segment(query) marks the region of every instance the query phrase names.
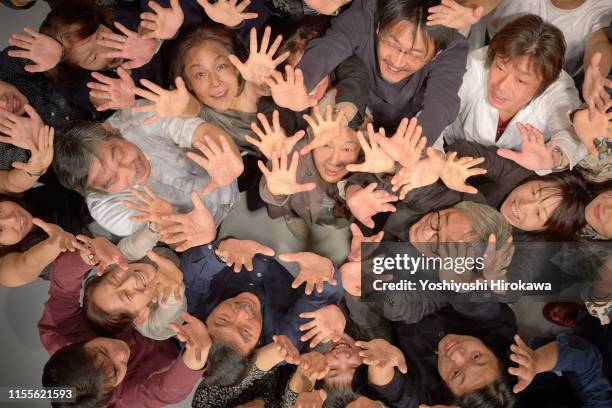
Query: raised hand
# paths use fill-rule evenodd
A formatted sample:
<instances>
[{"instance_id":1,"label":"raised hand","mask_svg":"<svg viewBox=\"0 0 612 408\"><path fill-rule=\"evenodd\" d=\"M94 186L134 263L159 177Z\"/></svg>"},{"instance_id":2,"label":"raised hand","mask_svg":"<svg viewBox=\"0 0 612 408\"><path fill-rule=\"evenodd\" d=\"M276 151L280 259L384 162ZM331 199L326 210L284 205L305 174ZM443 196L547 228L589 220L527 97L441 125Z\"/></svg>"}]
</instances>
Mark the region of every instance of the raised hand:
<instances>
[{"instance_id":1,"label":"raised hand","mask_svg":"<svg viewBox=\"0 0 612 408\"><path fill-rule=\"evenodd\" d=\"M191 194L191 199L194 207L189 213L183 214L162 215L162 219L166 224L159 230L162 241L171 244L177 244L176 251L181 252L193 247L210 243L216 238L216 228L214 220L210 212L206 206L194 190Z\"/></svg>"},{"instance_id":2,"label":"raised hand","mask_svg":"<svg viewBox=\"0 0 612 408\"><path fill-rule=\"evenodd\" d=\"M377 142L388 156L395 161L399 163L404 167L409 168L418 162L426 145L427 139L422 134L422 127L418 125L417 118L408 119L404 118L400 123L396 132L391 138L386 138L384 132L376 134L375 138Z\"/></svg>"},{"instance_id":3,"label":"raised hand","mask_svg":"<svg viewBox=\"0 0 612 408\"><path fill-rule=\"evenodd\" d=\"M284 130L280 124L278 111L274 110L272 117L272 127L264 114L258 112L257 117L263 127L259 127L256 122L251 122L251 128L255 134L259 137L259 140L249 135L245 135L245 140L250 143L256 146L268 160L272 160L272 152L275 150L279 151L283 149L287 152L291 152L296 143L304 136L305 132L301 130L297 132L291 137L287 137Z\"/></svg>"},{"instance_id":4,"label":"raised hand","mask_svg":"<svg viewBox=\"0 0 612 408\"><path fill-rule=\"evenodd\" d=\"M195 116L199 109L199 103L187 89L183 79L180 76L175 78L175 84L176 88L172 90L166 90L146 79L140 79L141 86L148 88L146 89L135 87L131 89L135 94L154 103L134 107L132 111L143 113L154 112L155 114L144 121L144 125L149 125L162 118L171 117L180 117Z\"/></svg>"},{"instance_id":5,"label":"raised hand","mask_svg":"<svg viewBox=\"0 0 612 408\"><path fill-rule=\"evenodd\" d=\"M160 256L153 251L149 251L147 255L157 266L157 272L153 281L155 284L160 295L162 296L161 303L166 304L169 298L170 294L174 295L175 300L181 300L181 290L183 286L183 272L170 260Z\"/></svg>"},{"instance_id":6,"label":"raised hand","mask_svg":"<svg viewBox=\"0 0 612 408\"><path fill-rule=\"evenodd\" d=\"M228 186L233 183L244 170L244 165L242 159L238 153L231 149L229 143L225 137L220 137L221 147L209 136L204 136L205 143L195 141L194 145L203 155L199 155L193 152L186 152L187 157L195 162L207 172L211 179L208 184L204 187L202 194L205 195L220 187Z\"/></svg>"},{"instance_id":7,"label":"raised hand","mask_svg":"<svg viewBox=\"0 0 612 408\"><path fill-rule=\"evenodd\" d=\"M515 344L510 346L511 352L510 359L519 365L516 367L509 367L508 372L518 378L518 382L513 388L513 393L518 393L524 390L532 381L535 376L539 373L538 360L538 353L533 350L521 339L519 335L514 335Z\"/></svg>"},{"instance_id":8,"label":"raised hand","mask_svg":"<svg viewBox=\"0 0 612 408\"><path fill-rule=\"evenodd\" d=\"M350 164L346 165L346 170L353 172L384 173L390 173L394 171L394 166L395 162L381 147L375 136L373 125L370 122L367 127L369 138L369 144L368 142L360 131L357 132L357 137L365 155L365 161L360 164ZM380 128L378 133L383 139L385 136L385 132L383 128Z\"/></svg>"},{"instance_id":9,"label":"raised hand","mask_svg":"<svg viewBox=\"0 0 612 408\"><path fill-rule=\"evenodd\" d=\"M607 78L601 73L600 66L602 55L600 52L594 54L589 64L585 69L585 76L582 91L583 97L589 108L589 120L593 120L596 112L604 114L609 106L611 98L605 87L612 88L612 80Z\"/></svg>"},{"instance_id":10,"label":"raised hand","mask_svg":"<svg viewBox=\"0 0 612 408\"><path fill-rule=\"evenodd\" d=\"M350 247L350 251L348 256L348 260L354 262L360 262L362 258L361 248L363 243L380 243L384 235L384 231L381 231L375 235L369 237L365 237L361 231L361 229L355 224L353 223L349 226L352 234L352 238Z\"/></svg>"},{"instance_id":11,"label":"raised hand","mask_svg":"<svg viewBox=\"0 0 612 408\"><path fill-rule=\"evenodd\" d=\"M375 339L369 342L359 341L355 342L356 347L364 349L358 353L362 358L363 362L369 366L373 366L379 368L390 368L397 367L400 372L404 374L408 371L404 355L399 349L383 339Z\"/></svg>"},{"instance_id":12,"label":"raised hand","mask_svg":"<svg viewBox=\"0 0 612 408\"><path fill-rule=\"evenodd\" d=\"M255 13L245 13L244 10L250 5L251 1L249 0L244 0L238 4L238 0L219 0L213 4L208 0L197 0L200 5L204 10L210 19L216 22L224 25L228 27L234 27L239 25L245 20L257 18L259 14Z\"/></svg>"},{"instance_id":13,"label":"raised hand","mask_svg":"<svg viewBox=\"0 0 612 408\"><path fill-rule=\"evenodd\" d=\"M27 35L18 33L12 34L8 41L11 45L21 48L20 50L9 50L8 55L13 57L30 59L34 64L26 65L24 68L27 72L34 73L47 71L59 64L62 56L62 47L60 43L54 39L46 35L37 32L27 27L23 29Z\"/></svg>"},{"instance_id":14,"label":"raised hand","mask_svg":"<svg viewBox=\"0 0 612 408\"><path fill-rule=\"evenodd\" d=\"M323 389L320 389L309 392L300 392L293 407L294 408L322 408L327 396L327 392Z\"/></svg>"},{"instance_id":15,"label":"raised hand","mask_svg":"<svg viewBox=\"0 0 612 408\"><path fill-rule=\"evenodd\" d=\"M558 162L557 155L555 150L556 142L552 140L547 143L545 143L543 134L536 128L528 124L526 125L517 123L520 132L521 140L521 151L517 152L509 149L502 148L498 149L497 154L502 157L506 158L515 162L521 166L529 170L549 170L555 167Z\"/></svg>"},{"instance_id":16,"label":"raised hand","mask_svg":"<svg viewBox=\"0 0 612 408\"><path fill-rule=\"evenodd\" d=\"M507 269L511 263L515 249L512 236L511 235L499 249L496 248L496 236L492 234L488 237L488 242L484 256L484 263L483 276L485 280L492 281L506 280ZM498 293L503 293L503 291L499 291Z\"/></svg>"},{"instance_id":17,"label":"raised hand","mask_svg":"<svg viewBox=\"0 0 612 408\"><path fill-rule=\"evenodd\" d=\"M169 223L163 221L162 216L173 214L173 207L170 203L156 195L149 187L143 186L144 193L135 189L131 189L131 192L142 204L127 200L123 200L123 204L127 207L143 213L143 215L131 216L129 220L136 222L152 222L158 230Z\"/></svg>"},{"instance_id":18,"label":"raised hand","mask_svg":"<svg viewBox=\"0 0 612 408\"><path fill-rule=\"evenodd\" d=\"M397 197L383 190L375 190L378 184L372 183L364 188L356 186L351 186L347 189L346 202L352 214L356 218L368 228L374 228L373 216L380 212L396 212L395 206L389 203L399 200Z\"/></svg>"},{"instance_id":19,"label":"raised hand","mask_svg":"<svg viewBox=\"0 0 612 408\"><path fill-rule=\"evenodd\" d=\"M250 46L249 55L247 61L243 63L233 54L228 57L230 61L238 70L243 78L247 81L259 85L265 84L267 78L269 78L281 62L288 58L290 52L286 52L276 58L273 57L280 45L282 40L282 35L277 36L273 43L269 45L271 34L271 29L269 26L265 28L260 47L258 49L256 28L252 28L250 32Z\"/></svg>"},{"instance_id":20,"label":"raised hand","mask_svg":"<svg viewBox=\"0 0 612 408\"><path fill-rule=\"evenodd\" d=\"M124 34L123 36L107 31L102 32L101 38L97 40L97 44L103 47L109 48L112 50L100 54L100 58L106 58L110 59L119 58L126 60L121 66L126 69L133 69L142 67L150 61L155 54L157 43L154 39L145 39L137 33L128 29L119 22L114 22L115 27Z\"/></svg>"},{"instance_id":21,"label":"raised hand","mask_svg":"<svg viewBox=\"0 0 612 408\"><path fill-rule=\"evenodd\" d=\"M80 250L86 254L85 258L88 259L88 264L95 265L99 265L96 269L96 273L99 277L109 270L110 266L116 264L121 270L128 270L128 263L119 249L112 243L105 238L101 237L91 238L84 235L77 235L76 239L84 244L84 248Z\"/></svg>"},{"instance_id":22,"label":"raised hand","mask_svg":"<svg viewBox=\"0 0 612 408\"><path fill-rule=\"evenodd\" d=\"M234 272L239 273L244 266L249 271L253 271L253 259L256 254L262 254L268 256L274 256L275 253L273 249L251 240L240 240L232 238L228 238L221 242L216 252L221 257L225 257L227 260L225 265L234 267Z\"/></svg>"},{"instance_id":23,"label":"raised hand","mask_svg":"<svg viewBox=\"0 0 612 408\"><path fill-rule=\"evenodd\" d=\"M184 18L184 14L178 0L170 0L170 8L162 8L157 2L153 1L148 2L148 5L154 12L145 12L140 15L141 21L140 26L150 31L142 36L143 39L155 39L166 40L175 37L183 22Z\"/></svg>"},{"instance_id":24,"label":"raised hand","mask_svg":"<svg viewBox=\"0 0 612 408\"><path fill-rule=\"evenodd\" d=\"M12 162L12 167L25 171L33 175L43 175L52 163L54 152L53 148L54 132L54 128L49 126L44 126L40 128L38 136L37 144L30 147L31 156L27 163L17 162Z\"/></svg>"},{"instance_id":25,"label":"raised hand","mask_svg":"<svg viewBox=\"0 0 612 408\"><path fill-rule=\"evenodd\" d=\"M307 331L300 339L305 342L310 340L310 347L314 349L320 342L339 341L344 331L346 324L346 320L341 310L335 305L327 305L315 311L301 313L299 317L313 320L300 326L300 331Z\"/></svg>"},{"instance_id":26,"label":"raised hand","mask_svg":"<svg viewBox=\"0 0 612 408\"><path fill-rule=\"evenodd\" d=\"M340 114L333 118L333 109L331 105L327 105L325 118L323 118L317 105L313 109L314 118L308 114L304 114L303 117L312 129L314 137L308 144L301 149L300 154L304 155L317 148L327 145L333 138L338 136L342 128L342 118Z\"/></svg>"},{"instance_id":27,"label":"raised hand","mask_svg":"<svg viewBox=\"0 0 612 408\"><path fill-rule=\"evenodd\" d=\"M175 332L179 340L186 343L186 352L183 353L183 360L188 367L193 370L197 370L201 369L205 366L210 349L212 345L212 340L209 334L206 326L203 322L186 312L182 312L180 316L186 323L180 326L171 322L170 326Z\"/></svg>"},{"instance_id":28,"label":"raised hand","mask_svg":"<svg viewBox=\"0 0 612 408\"><path fill-rule=\"evenodd\" d=\"M18 116L4 109L0 108L0 142L11 144L24 149L31 150L32 147L37 145L38 137L40 134L40 129L44 126L40 117L31 105L25 104L24 109L28 116Z\"/></svg>"},{"instance_id":29,"label":"raised hand","mask_svg":"<svg viewBox=\"0 0 612 408\"><path fill-rule=\"evenodd\" d=\"M458 30L470 27L474 24L478 22L484 13L484 7L481 6L474 8L462 5L453 0L442 0L440 5L428 8L429 14L427 24L428 26L441 25Z\"/></svg>"},{"instance_id":30,"label":"raised hand","mask_svg":"<svg viewBox=\"0 0 612 408\"><path fill-rule=\"evenodd\" d=\"M419 161L409 168L402 167L394 176L391 181L393 193L400 190L399 199L403 200L409 191L435 183L440 177L441 172L446 162L439 153L434 148L426 148L427 157Z\"/></svg>"},{"instance_id":31,"label":"raised hand","mask_svg":"<svg viewBox=\"0 0 612 408\"><path fill-rule=\"evenodd\" d=\"M88 82L87 87L91 89L90 96L97 99L108 100L96 108L99 111L123 109L131 107L135 101L135 95L133 91L134 83L129 73L120 66L117 71L119 78L111 78L95 71L91 73L92 77L99 82Z\"/></svg>"},{"instance_id":32,"label":"raised hand","mask_svg":"<svg viewBox=\"0 0 612 408\"><path fill-rule=\"evenodd\" d=\"M296 365L300 363L300 355L299 351L287 336L283 335L273 335L273 341L276 347L276 351L281 359L286 362L290 364Z\"/></svg>"},{"instance_id":33,"label":"raised hand","mask_svg":"<svg viewBox=\"0 0 612 408\"><path fill-rule=\"evenodd\" d=\"M485 161L484 157L475 158L467 157L456 158L457 154L456 152L450 152L447 156L446 162L440 173L440 177L447 187L456 191L475 194L479 191L475 187L467 185L466 180L470 177L478 175L486 174L487 170L480 168L472 168L475 166Z\"/></svg>"},{"instance_id":34,"label":"raised hand","mask_svg":"<svg viewBox=\"0 0 612 408\"><path fill-rule=\"evenodd\" d=\"M60 252L68 251L73 252L78 249L83 251L86 247L81 243L77 241L76 237L72 234L65 231L60 227L54 224L48 223L38 218L33 218L32 223L42 229L49 237L44 241L49 246L53 247Z\"/></svg>"},{"instance_id":35,"label":"raised hand","mask_svg":"<svg viewBox=\"0 0 612 408\"><path fill-rule=\"evenodd\" d=\"M300 361L298 366L298 370L300 374L307 378L310 383L314 384L318 380L322 379L329 373L330 369L328 365L328 362L324 355L318 352L314 351L300 355Z\"/></svg>"},{"instance_id":36,"label":"raised hand","mask_svg":"<svg viewBox=\"0 0 612 408\"><path fill-rule=\"evenodd\" d=\"M272 160L271 158L272 168L271 172L261 161L258 161L258 166L262 172L265 178L267 187L273 195L289 195L309 191L316 188L316 184L312 182L301 184L297 183L297 172L299 160L299 156L297 152L293 152L291 163L287 164L287 153L285 149L281 149L280 154L276 149L272 153Z\"/></svg>"},{"instance_id":37,"label":"raised hand","mask_svg":"<svg viewBox=\"0 0 612 408\"><path fill-rule=\"evenodd\" d=\"M302 70L298 68L294 70L293 66L285 64L286 80L281 73L276 70L272 72L270 77L265 79L265 83L270 87L271 95L276 105L280 107L289 109L296 112L300 112L308 108L316 106L317 100L313 95L309 94L304 83L304 79Z\"/></svg>"},{"instance_id":38,"label":"raised hand","mask_svg":"<svg viewBox=\"0 0 612 408\"><path fill-rule=\"evenodd\" d=\"M574 113L572 122L573 128L577 136L595 158L599 159L599 152L597 148L600 143L605 139L612 139L612 112L606 113L612 106L612 100L605 104L603 113L596 109L591 115L591 110L579 110Z\"/></svg>"},{"instance_id":39,"label":"raised hand","mask_svg":"<svg viewBox=\"0 0 612 408\"><path fill-rule=\"evenodd\" d=\"M305 290L306 295L310 295L315 287L318 293L322 293L324 289L324 282L327 282L331 285L336 285L337 281L333 278L334 270L333 264L329 259L310 252L299 252L295 253L280 254L279 259L286 262L297 262L300 268L299 273L292 283L292 288L298 288L302 283L306 283Z\"/></svg>"}]
</instances>

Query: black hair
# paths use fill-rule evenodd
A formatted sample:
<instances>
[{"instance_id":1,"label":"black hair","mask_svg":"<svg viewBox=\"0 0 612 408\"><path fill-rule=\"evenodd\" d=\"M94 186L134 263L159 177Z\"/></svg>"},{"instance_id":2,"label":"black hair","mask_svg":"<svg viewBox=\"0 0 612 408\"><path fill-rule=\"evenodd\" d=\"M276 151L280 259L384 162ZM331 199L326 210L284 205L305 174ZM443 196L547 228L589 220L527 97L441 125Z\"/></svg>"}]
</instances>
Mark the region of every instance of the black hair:
<instances>
[{"instance_id":1,"label":"black hair","mask_svg":"<svg viewBox=\"0 0 612 408\"><path fill-rule=\"evenodd\" d=\"M486 386L457 398L453 404L461 408L511 408L515 405L516 397L512 390L512 379L503 372L501 378Z\"/></svg>"},{"instance_id":2,"label":"black hair","mask_svg":"<svg viewBox=\"0 0 612 408\"><path fill-rule=\"evenodd\" d=\"M233 386L239 384L247 375L254 356L254 351L246 356L242 356L238 350L234 346L227 342L213 339L213 342L207 358L207 369L204 378L205 383L210 386L225 387Z\"/></svg>"},{"instance_id":3,"label":"black hair","mask_svg":"<svg viewBox=\"0 0 612 408\"><path fill-rule=\"evenodd\" d=\"M350 388L344 389L333 389L325 388L327 393L327 397L323 405L323 408L343 408L350 403L356 400L360 395L354 392Z\"/></svg>"},{"instance_id":4,"label":"black hair","mask_svg":"<svg viewBox=\"0 0 612 408\"><path fill-rule=\"evenodd\" d=\"M43 370L42 383L43 387L75 387L75 402L53 402L52 407L57 408L71 407L92 408L104 406L108 403L112 396L115 385L113 381L112 364L107 358L102 359L85 349L86 342L79 342L64 347L55 352L46 363Z\"/></svg>"},{"instance_id":5,"label":"black hair","mask_svg":"<svg viewBox=\"0 0 612 408\"><path fill-rule=\"evenodd\" d=\"M133 321L137 316L125 311L114 312L110 313L105 311L93 302L91 298L93 291L111 274L107 273L101 276L96 275L88 278L85 284L83 299L83 310L86 316L89 327L97 334L101 336L114 336L122 331L133 327Z\"/></svg>"},{"instance_id":6,"label":"black hair","mask_svg":"<svg viewBox=\"0 0 612 408\"><path fill-rule=\"evenodd\" d=\"M402 21L408 21L414 25L413 34L414 39L418 31L422 32L424 38L432 40L435 47L434 54L447 48L451 42L456 31L455 30L442 25L427 26L428 8L441 5L441 0L378 0L379 32L383 32L395 23Z\"/></svg>"}]
</instances>

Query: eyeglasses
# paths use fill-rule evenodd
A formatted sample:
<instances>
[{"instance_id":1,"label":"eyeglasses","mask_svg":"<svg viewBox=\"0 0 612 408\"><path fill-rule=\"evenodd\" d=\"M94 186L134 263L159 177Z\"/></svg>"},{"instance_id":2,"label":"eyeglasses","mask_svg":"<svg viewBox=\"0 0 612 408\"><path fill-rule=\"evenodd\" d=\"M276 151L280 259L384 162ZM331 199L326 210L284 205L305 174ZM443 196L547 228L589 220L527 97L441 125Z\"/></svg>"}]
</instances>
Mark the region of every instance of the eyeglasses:
<instances>
[{"instance_id":1,"label":"eyeglasses","mask_svg":"<svg viewBox=\"0 0 612 408\"><path fill-rule=\"evenodd\" d=\"M427 56L417 52L413 50L408 50L406 51L401 48L387 39L385 38L380 38L380 43L386 47L390 48L390 49L399 54L408 56L410 58L423 62L427 62L430 60Z\"/></svg>"},{"instance_id":2,"label":"eyeglasses","mask_svg":"<svg viewBox=\"0 0 612 408\"><path fill-rule=\"evenodd\" d=\"M438 255L440 240L439 234L441 217L440 216L440 211L436 211L433 215L429 217L428 224L429 228L434 231L434 234L432 235L427 243L427 247L432 254Z\"/></svg>"}]
</instances>

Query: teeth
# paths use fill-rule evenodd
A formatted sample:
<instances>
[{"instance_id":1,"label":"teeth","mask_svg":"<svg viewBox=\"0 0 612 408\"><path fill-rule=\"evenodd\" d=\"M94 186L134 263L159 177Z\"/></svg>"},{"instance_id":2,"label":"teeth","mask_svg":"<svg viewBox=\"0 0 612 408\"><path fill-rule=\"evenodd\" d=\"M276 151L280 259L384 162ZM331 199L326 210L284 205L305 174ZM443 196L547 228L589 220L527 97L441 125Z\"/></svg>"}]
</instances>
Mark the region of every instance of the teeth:
<instances>
[{"instance_id":1,"label":"teeth","mask_svg":"<svg viewBox=\"0 0 612 408\"><path fill-rule=\"evenodd\" d=\"M147 281L143 273L141 272L138 273L138 274L142 282L144 287L148 286L147 285Z\"/></svg>"}]
</instances>

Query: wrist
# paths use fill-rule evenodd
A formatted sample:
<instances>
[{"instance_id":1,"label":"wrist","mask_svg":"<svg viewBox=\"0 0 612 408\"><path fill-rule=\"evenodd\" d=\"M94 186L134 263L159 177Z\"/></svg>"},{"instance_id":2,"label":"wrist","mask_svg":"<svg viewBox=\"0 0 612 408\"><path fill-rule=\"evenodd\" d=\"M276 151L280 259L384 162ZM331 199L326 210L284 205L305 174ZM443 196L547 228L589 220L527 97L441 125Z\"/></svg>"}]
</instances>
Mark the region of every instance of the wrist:
<instances>
[{"instance_id":1,"label":"wrist","mask_svg":"<svg viewBox=\"0 0 612 408\"><path fill-rule=\"evenodd\" d=\"M187 349L183 352L182 356L182 360L185 365L190 369L195 371L199 371L205 367L207 361L207 357L210 350L210 345L205 348L201 350L201 359L199 362L197 359L195 350L191 349Z\"/></svg>"},{"instance_id":2,"label":"wrist","mask_svg":"<svg viewBox=\"0 0 612 408\"><path fill-rule=\"evenodd\" d=\"M46 167L40 170L36 169L27 170L24 170L27 175L32 178L38 178L45 174L47 172L48 168Z\"/></svg>"},{"instance_id":3,"label":"wrist","mask_svg":"<svg viewBox=\"0 0 612 408\"><path fill-rule=\"evenodd\" d=\"M361 190L362 188L358 185L353 184L348 186L345 191L345 194L347 201L355 194Z\"/></svg>"},{"instance_id":4,"label":"wrist","mask_svg":"<svg viewBox=\"0 0 612 408\"><path fill-rule=\"evenodd\" d=\"M192 95L190 93L189 97L189 101L186 108L184 112L181 116L183 118L190 118L195 117L199 114L200 110L200 104L198 100Z\"/></svg>"}]
</instances>

